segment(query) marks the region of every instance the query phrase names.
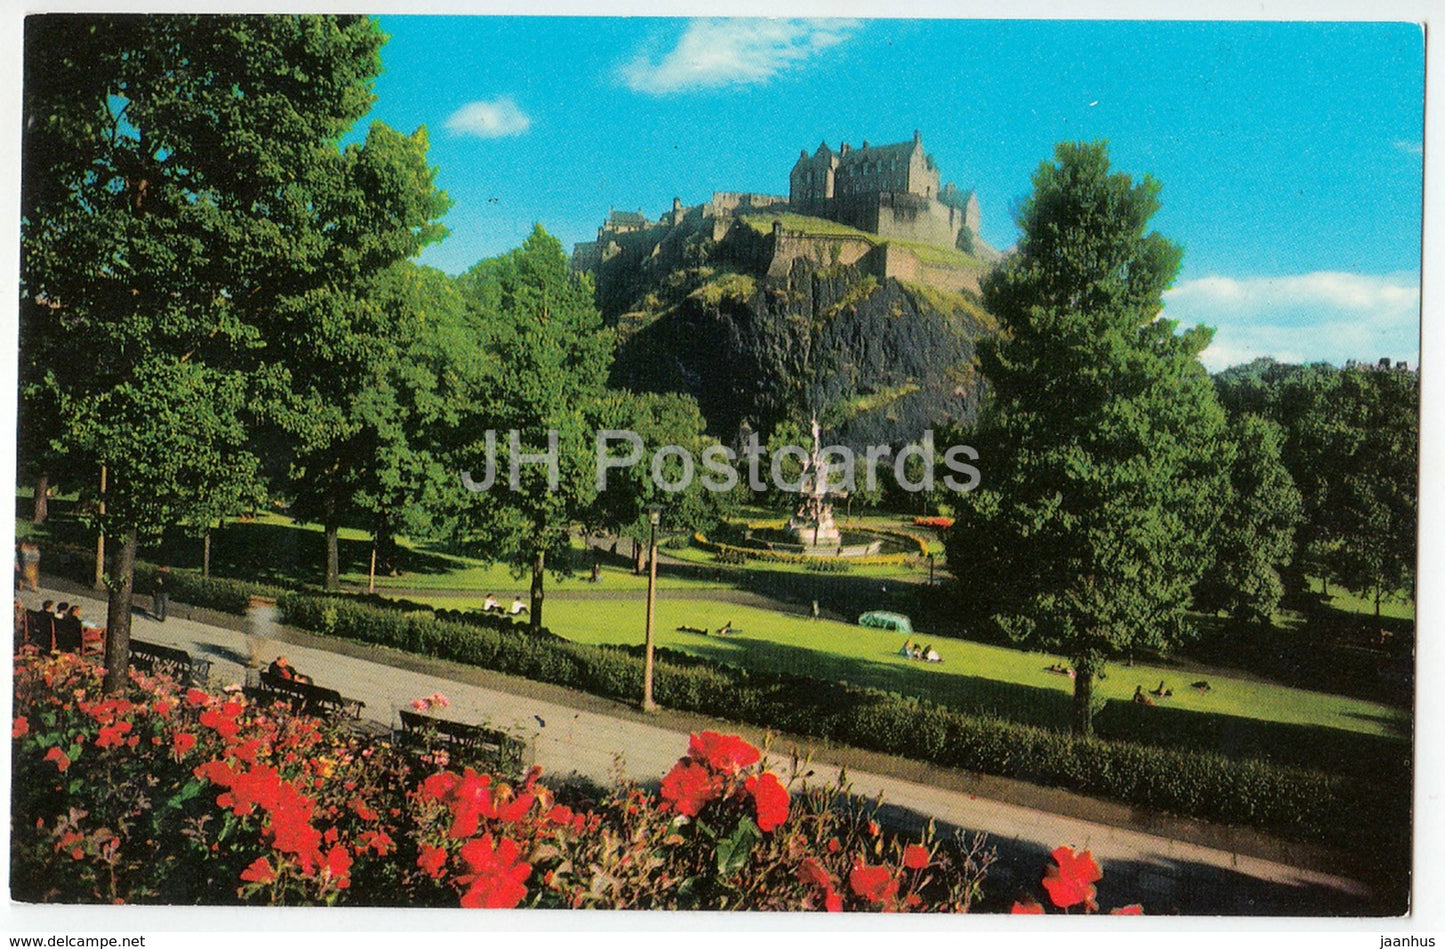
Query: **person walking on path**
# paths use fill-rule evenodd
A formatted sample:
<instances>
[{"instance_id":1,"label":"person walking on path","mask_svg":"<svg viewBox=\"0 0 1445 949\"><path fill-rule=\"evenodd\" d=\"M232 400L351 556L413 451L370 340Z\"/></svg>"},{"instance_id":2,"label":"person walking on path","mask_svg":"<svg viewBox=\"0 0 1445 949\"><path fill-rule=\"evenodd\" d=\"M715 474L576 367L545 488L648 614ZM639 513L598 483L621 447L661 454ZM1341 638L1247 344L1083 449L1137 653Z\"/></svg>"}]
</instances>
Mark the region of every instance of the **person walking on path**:
<instances>
[{"instance_id":1,"label":"person walking on path","mask_svg":"<svg viewBox=\"0 0 1445 949\"><path fill-rule=\"evenodd\" d=\"M27 540L20 543L19 558L22 575L22 587L37 592L39 591L39 567L41 554L37 545Z\"/></svg>"},{"instance_id":2,"label":"person walking on path","mask_svg":"<svg viewBox=\"0 0 1445 949\"><path fill-rule=\"evenodd\" d=\"M156 573L152 589L152 614L158 622L165 622L167 613L169 596L166 584L168 577L168 568L163 566Z\"/></svg>"}]
</instances>

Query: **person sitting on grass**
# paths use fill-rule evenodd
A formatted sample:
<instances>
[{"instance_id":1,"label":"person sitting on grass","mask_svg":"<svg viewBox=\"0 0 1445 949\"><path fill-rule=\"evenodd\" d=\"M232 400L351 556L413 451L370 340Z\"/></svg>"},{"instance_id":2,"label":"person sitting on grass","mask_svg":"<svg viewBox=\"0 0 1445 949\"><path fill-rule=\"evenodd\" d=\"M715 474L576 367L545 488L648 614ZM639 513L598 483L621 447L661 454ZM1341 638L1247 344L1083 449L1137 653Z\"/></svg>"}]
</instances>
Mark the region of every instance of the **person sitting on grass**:
<instances>
[{"instance_id":1,"label":"person sitting on grass","mask_svg":"<svg viewBox=\"0 0 1445 949\"><path fill-rule=\"evenodd\" d=\"M1212 687L1207 680L1200 680L1193 683L1191 687L1199 691L1204 692L1212 691Z\"/></svg>"},{"instance_id":2,"label":"person sitting on grass","mask_svg":"<svg viewBox=\"0 0 1445 949\"><path fill-rule=\"evenodd\" d=\"M501 612L501 608L499 603L493 594L489 593L484 600L483 609L483 613Z\"/></svg>"},{"instance_id":3,"label":"person sitting on grass","mask_svg":"<svg viewBox=\"0 0 1445 949\"><path fill-rule=\"evenodd\" d=\"M1145 695L1142 689L1142 685L1136 685L1136 690L1132 700L1134 703L1149 706L1156 705L1152 699Z\"/></svg>"},{"instance_id":4,"label":"person sitting on grass","mask_svg":"<svg viewBox=\"0 0 1445 949\"><path fill-rule=\"evenodd\" d=\"M732 627L731 620L728 620L725 624L716 631L716 635L723 636L730 635L732 632Z\"/></svg>"},{"instance_id":5,"label":"person sitting on grass","mask_svg":"<svg viewBox=\"0 0 1445 949\"><path fill-rule=\"evenodd\" d=\"M269 665L267 673L285 681L303 684L311 684L312 680L307 676L300 673L291 666L286 656L280 655Z\"/></svg>"},{"instance_id":6,"label":"person sitting on grass","mask_svg":"<svg viewBox=\"0 0 1445 949\"><path fill-rule=\"evenodd\" d=\"M912 652L913 646L909 640L905 640L905 641L898 651L898 655L904 658L912 658Z\"/></svg>"},{"instance_id":7,"label":"person sitting on grass","mask_svg":"<svg viewBox=\"0 0 1445 949\"><path fill-rule=\"evenodd\" d=\"M516 616L525 613L530 613L529 609L523 602L519 595L514 598L508 613L512 616Z\"/></svg>"},{"instance_id":8,"label":"person sitting on grass","mask_svg":"<svg viewBox=\"0 0 1445 949\"><path fill-rule=\"evenodd\" d=\"M938 653L931 644L924 648L924 660L933 663L940 663L943 661Z\"/></svg>"},{"instance_id":9,"label":"person sitting on grass","mask_svg":"<svg viewBox=\"0 0 1445 949\"><path fill-rule=\"evenodd\" d=\"M1166 688L1163 679L1156 690L1151 690L1150 694L1157 698L1166 698L1172 696L1172 690Z\"/></svg>"}]
</instances>

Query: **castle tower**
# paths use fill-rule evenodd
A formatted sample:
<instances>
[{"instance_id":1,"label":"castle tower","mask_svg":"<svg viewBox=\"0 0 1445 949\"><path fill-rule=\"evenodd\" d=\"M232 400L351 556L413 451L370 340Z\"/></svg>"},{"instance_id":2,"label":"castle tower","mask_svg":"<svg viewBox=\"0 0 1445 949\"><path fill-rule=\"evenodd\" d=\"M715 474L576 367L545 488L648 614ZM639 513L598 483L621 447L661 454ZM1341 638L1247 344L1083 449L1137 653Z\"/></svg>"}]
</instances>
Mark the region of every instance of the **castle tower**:
<instances>
[{"instance_id":1,"label":"castle tower","mask_svg":"<svg viewBox=\"0 0 1445 949\"><path fill-rule=\"evenodd\" d=\"M795 207L814 207L835 197L835 176L840 158L823 142L811 157L803 149L790 175L790 203Z\"/></svg>"}]
</instances>

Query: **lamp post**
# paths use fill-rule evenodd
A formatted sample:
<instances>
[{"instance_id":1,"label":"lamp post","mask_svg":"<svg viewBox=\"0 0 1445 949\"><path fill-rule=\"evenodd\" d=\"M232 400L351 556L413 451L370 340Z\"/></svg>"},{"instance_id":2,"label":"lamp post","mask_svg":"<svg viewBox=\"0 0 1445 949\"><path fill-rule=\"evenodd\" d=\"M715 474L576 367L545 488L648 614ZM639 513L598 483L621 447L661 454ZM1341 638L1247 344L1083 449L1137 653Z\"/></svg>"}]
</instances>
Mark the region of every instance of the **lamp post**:
<instances>
[{"instance_id":1,"label":"lamp post","mask_svg":"<svg viewBox=\"0 0 1445 949\"><path fill-rule=\"evenodd\" d=\"M661 509L656 504L648 507L648 516L650 532L649 551L649 574L647 592L645 636L645 656L642 707L643 712L654 712L658 709L653 697L654 639L654 617L655 589L657 573L657 546L656 535L660 520Z\"/></svg>"}]
</instances>

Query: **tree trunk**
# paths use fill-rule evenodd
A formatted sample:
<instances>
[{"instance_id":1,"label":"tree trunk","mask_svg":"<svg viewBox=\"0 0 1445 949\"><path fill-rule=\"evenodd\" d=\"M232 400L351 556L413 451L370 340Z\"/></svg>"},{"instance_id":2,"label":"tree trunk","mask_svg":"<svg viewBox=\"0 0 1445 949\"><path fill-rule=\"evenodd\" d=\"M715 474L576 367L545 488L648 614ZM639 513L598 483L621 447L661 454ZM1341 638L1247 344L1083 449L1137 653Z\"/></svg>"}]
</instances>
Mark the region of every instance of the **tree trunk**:
<instances>
[{"instance_id":1,"label":"tree trunk","mask_svg":"<svg viewBox=\"0 0 1445 949\"><path fill-rule=\"evenodd\" d=\"M377 549L378 543L376 535L374 535L372 548L371 552L368 579L368 593L374 593L377 563Z\"/></svg>"},{"instance_id":2,"label":"tree trunk","mask_svg":"<svg viewBox=\"0 0 1445 949\"><path fill-rule=\"evenodd\" d=\"M1091 658L1077 658L1074 663L1073 734L1078 737L1089 737L1093 736L1092 707L1093 689L1096 666Z\"/></svg>"},{"instance_id":3,"label":"tree trunk","mask_svg":"<svg viewBox=\"0 0 1445 949\"><path fill-rule=\"evenodd\" d=\"M93 588L99 592L104 586L105 550L105 535L103 529L98 531ZM98 503L98 513L103 516L106 512L105 500L107 489L108 471L106 466L102 465L100 471L100 497Z\"/></svg>"},{"instance_id":4,"label":"tree trunk","mask_svg":"<svg viewBox=\"0 0 1445 949\"><path fill-rule=\"evenodd\" d=\"M324 583L325 591L336 591L339 587L339 554L338 525L333 521L328 520L324 527L326 554L326 561Z\"/></svg>"},{"instance_id":5,"label":"tree trunk","mask_svg":"<svg viewBox=\"0 0 1445 949\"><path fill-rule=\"evenodd\" d=\"M539 548L534 556L530 594L530 628L535 631L540 630L542 626L542 614L544 595L544 583L545 551Z\"/></svg>"},{"instance_id":6,"label":"tree trunk","mask_svg":"<svg viewBox=\"0 0 1445 949\"><path fill-rule=\"evenodd\" d=\"M105 665L104 692L111 693L121 690L127 681L131 619L134 589L134 570L137 546L137 530L133 526L123 533L118 549L114 549L111 567L111 584L108 592L105 649Z\"/></svg>"},{"instance_id":7,"label":"tree trunk","mask_svg":"<svg viewBox=\"0 0 1445 949\"><path fill-rule=\"evenodd\" d=\"M31 522L35 524L43 523L48 518L48 498L49 482L48 475L40 474L36 481Z\"/></svg>"},{"instance_id":8,"label":"tree trunk","mask_svg":"<svg viewBox=\"0 0 1445 949\"><path fill-rule=\"evenodd\" d=\"M641 575L647 570L647 562L644 552L644 548L640 540L634 539L633 543L634 571L634 575Z\"/></svg>"},{"instance_id":9,"label":"tree trunk","mask_svg":"<svg viewBox=\"0 0 1445 949\"><path fill-rule=\"evenodd\" d=\"M211 546L211 532L208 528L204 533L203 542L203 578L209 578L210 568Z\"/></svg>"}]
</instances>

